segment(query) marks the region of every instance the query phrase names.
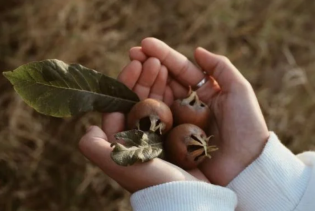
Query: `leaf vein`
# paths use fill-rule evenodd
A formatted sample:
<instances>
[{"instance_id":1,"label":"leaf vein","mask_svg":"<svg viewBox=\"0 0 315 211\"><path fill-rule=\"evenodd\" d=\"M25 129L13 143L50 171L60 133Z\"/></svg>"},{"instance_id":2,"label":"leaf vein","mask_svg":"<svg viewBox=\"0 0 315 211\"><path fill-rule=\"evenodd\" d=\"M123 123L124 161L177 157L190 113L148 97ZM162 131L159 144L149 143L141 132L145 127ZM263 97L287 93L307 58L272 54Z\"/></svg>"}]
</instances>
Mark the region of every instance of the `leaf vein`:
<instances>
[{"instance_id":1,"label":"leaf vein","mask_svg":"<svg viewBox=\"0 0 315 211\"><path fill-rule=\"evenodd\" d=\"M86 80L86 79L81 71L76 69L75 67L75 70L77 70L79 74L82 78L83 78L84 82L85 80L90 90L92 91L93 89L88 80ZM82 69L82 66L79 67Z\"/></svg>"},{"instance_id":2,"label":"leaf vein","mask_svg":"<svg viewBox=\"0 0 315 211\"><path fill-rule=\"evenodd\" d=\"M83 88L73 75L70 73L69 74L73 79L76 85L77 83L78 87L81 87L79 88L83 90Z\"/></svg>"},{"instance_id":3,"label":"leaf vein","mask_svg":"<svg viewBox=\"0 0 315 211\"><path fill-rule=\"evenodd\" d=\"M102 97L105 96L104 94L96 92L93 92L88 90L84 90L76 89L69 87L60 87L48 84L39 83L35 81L36 82L32 81L24 80L24 81L32 83L33 84L26 85L26 87L33 85L35 84L33 83L35 83L42 86L52 87L58 89L66 89L76 91L80 91L88 93L91 93ZM133 103L137 102L135 101L129 100L124 98L120 98L109 95L105 95L115 100L121 100ZM25 88L24 86L23 88Z\"/></svg>"}]
</instances>

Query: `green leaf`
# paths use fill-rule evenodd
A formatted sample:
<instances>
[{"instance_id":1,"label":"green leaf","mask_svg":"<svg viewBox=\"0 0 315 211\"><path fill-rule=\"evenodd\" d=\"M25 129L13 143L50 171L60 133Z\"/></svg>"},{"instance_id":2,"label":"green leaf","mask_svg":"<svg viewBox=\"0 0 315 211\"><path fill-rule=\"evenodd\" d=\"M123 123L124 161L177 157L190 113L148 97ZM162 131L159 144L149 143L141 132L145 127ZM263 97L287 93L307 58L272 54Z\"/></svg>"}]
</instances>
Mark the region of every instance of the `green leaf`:
<instances>
[{"instance_id":1,"label":"green leaf","mask_svg":"<svg viewBox=\"0 0 315 211\"><path fill-rule=\"evenodd\" d=\"M125 85L114 79L78 64L67 64L59 60L43 60L45 61L35 62L23 65L13 71L3 72L4 76L13 84L15 90L23 99L30 106L40 113L56 117L67 117L76 115L80 113L89 111L110 112L128 112L135 103L139 101L138 96Z\"/></svg>"},{"instance_id":2,"label":"green leaf","mask_svg":"<svg viewBox=\"0 0 315 211\"><path fill-rule=\"evenodd\" d=\"M123 145L118 143L114 143L110 146L114 147L114 148L111 154L111 157L116 164L123 166L127 166L132 165L137 162L146 162L151 160L157 157L161 157L163 150L162 140L161 140L160 136L154 133L150 132L145 132L138 130L129 130L131 131L126 131L115 134L116 139L120 139L125 141L125 145Z\"/></svg>"}]
</instances>

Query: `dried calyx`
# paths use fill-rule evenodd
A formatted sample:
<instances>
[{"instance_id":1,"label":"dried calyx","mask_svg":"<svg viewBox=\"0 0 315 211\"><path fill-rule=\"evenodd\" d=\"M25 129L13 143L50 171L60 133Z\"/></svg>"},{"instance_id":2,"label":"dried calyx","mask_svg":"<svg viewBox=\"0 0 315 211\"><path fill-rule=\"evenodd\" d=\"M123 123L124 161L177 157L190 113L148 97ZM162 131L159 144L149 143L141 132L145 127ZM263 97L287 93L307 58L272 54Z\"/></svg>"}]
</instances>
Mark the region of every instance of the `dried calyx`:
<instances>
[{"instance_id":1,"label":"dried calyx","mask_svg":"<svg viewBox=\"0 0 315 211\"><path fill-rule=\"evenodd\" d=\"M191 89L191 87L189 87L189 90L188 97L183 99L180 101L181 105L189 105L197 109L204 108L202 107L207 107L207 105L201 101L200 100L196 92Z\"/></svg>"},{"instance_id":2,"label":"dried calyx","mask_svg":"<svg viewBox=\"0 0 315 211\"><path fill-rule=\"evenodd\" d=\"M186 143L187 145L187 150L188 154L195 162L199 162L206 158L206 157L211 158L211 157L210 153L219 149L215 146L208 146L209 139L213 136L205 137L203 135L197 134L192 134L191 136L187 137Z\"/></svg>"},{"instance_id":3,"label":"dried calyx","mask_svg":"<svg viewBox=\"0 0 315 211\"><path fill-rule=\"evenodd\" d=\"M211 114L209 107L204 103L200 100L196 92L191 90L191 87L187 98L176 100L171 107L171 109L173 116L174 122L176 125L188 123L196 125L203 129L206 129L209 125Z\"/></svg>"},{"instance_id":4,"label":"dried calyx","mask_svg":"<svg viewBox=\"0 0 315 211\"><path fill-rule=\"evenodd\" d=\"M156 133L162 134L164 129L165 129L166 125L165 123L160 120L159 116L153 114L146 117L140 119L136 121L136 126L138 130L147 131L158 132Z\"/></svg>"},{"instance_id":5,"label":"dried calyx","mask_svg":"<svg viewBox=\"0 0 315 211\"><path fill-rule=\"evenodd\" d=\"M177 126L170 131L164 144L165 149L168 160L176 165L180 166L184 169L189 169L196 168L206 157L211 158L210 153L217 150L218 148L214 146L208 146L208 143L211 137L207 137L205 133L202 129L195 125L191 124L182 124Z\"/></svg>"},{"instance_id":6,"label":"dried calyx","mask_svg":"<svg viewBox=\"0 0 315 211\"><path fill-rule=\"evenodd\" d=\"M143 131L147 131L156 132L160 134L164 134L165 133L172 128L173 124L173 119L171 111L169 107L164 103L160 101L153 99L146 99L141 101L134 106L130 111L127 118L128 129L138 129Z\"/></svg>"}]
</instances>

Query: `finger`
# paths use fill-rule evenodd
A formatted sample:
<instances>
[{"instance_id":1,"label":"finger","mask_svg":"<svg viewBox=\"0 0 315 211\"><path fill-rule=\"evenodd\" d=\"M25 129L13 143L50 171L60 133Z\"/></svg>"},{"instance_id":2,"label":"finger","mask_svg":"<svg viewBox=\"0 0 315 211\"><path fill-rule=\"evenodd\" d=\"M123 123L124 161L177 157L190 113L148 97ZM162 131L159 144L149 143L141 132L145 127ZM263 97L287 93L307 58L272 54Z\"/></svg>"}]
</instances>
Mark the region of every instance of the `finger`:
<instances>
[{"instance_id":1,"label":"finger","mask_svg":"<svg viewBox=\"0 0 315 211\"><path fill-rule=\"evenodd\" d=\"M108 135L108 139L111 143L112 142L116 141L114 137L115 134L124 130L124 127L125 117L123 113L115 112L113 113L107 113L103 114L102 123L102 128L104 132ZM139 78L142 71L142 64L138 61L133 60L122 70L123 71L119 74L118 79L119 81L125 84L128 88L133 89L136 83Z\"/></svg>"},{"instance_id":2,"label":"finger","mask_svg":"<svg viewBox=\"0 0 315 211\"><path fill-rule=\"evenodd\" d=\"M98 127L97 126L93 126L91 127L90 127L86 134L83 136L79 142L79 148L83 155L93 162L98 166L104 170L109 168L114 167L114 163L110 160L110 154L112 150L112 149L109 142L107 142L107 137L105 133ZM112 172L106 172L109 174Z\"/></svg>"},{"instance_id":3,"label":"finger","mask_svg":"<svg viewBox=\"0 0 315 211\"><path fill-rule=\"evenodd\" d=\"M185 86L194 86L198 83L204 78L204 74L191 62L184 56L178 52L173 49L163 42L157 39L153 38L146 38L141 42L142 50L146 55L158 58L162 64L166 66L171 73L173 77Z\"/></svg>"},{"instance_id":4,"label":"finger","mask_svg":"<svg viewBox=\"0 0 315 211\"><path fill-rule=\"evenodd\" d=\"M173 93L175 99L182 99L186 97L187 97L188 91L188 89L187 89L177 81L171 78L170 80L169 78L169 82L168 85L171 89Z\"/></svg>"},{"instance_id":5,"label":"finger","mask_svg":"<svg viewBox=\"0 0 315 211\"><path fill-rule=\"evenodd\" d=\"M171 88L168 86L167 85L164 93L163 101L169 106L171 106L173 104L174 100L173 92Z\"/></svg>"},{"instance_id":6,"label":"finger","mask_svg":"<svg viewBox=\"0 0 315 211\"><path fill-rule=\"evenodd\" d=\"M165 66L163 65L162 65L159 72L157 77L156 80L155 80L150 92L149 97L152 98L163 101L164 94L166 87L168 75L168 72Z\"/></svg>"},{"instance_id":7,"label":"finger","mask_svg":"<svg viewBox=\"0 0 315 211\"><path fill-rule=\"evenodd\" d=\"M195 169L187 170L187 172L194 176L196 178L202 181L210 183L209 182L209 181L207 177L199 170L201 169L196 168Z\"/></svg>"},{"instance_id":8,"label":"finger","mask_svg":"<svg viewBox=\"0 0 315 211\"><path fill-rule=\"evenodd\" d=\"M235 67L226 57L214 54L200 47L196 49L195 54L195 58L200 67L210 75L216 80L223 91L225 91L230 90L233 85L237 83L245 83L246 81L245 79L239 71Z\"/></svg>"},{"instance_id":9,"label":"finger","mask_svg":"<svg viewBox=\"0 0 315 211\"><path fill-rule=\"evenodd\" d=\"M133 89L136 83L139 78L142 71L142 65L139 61L133 60L135 61L131 61L128 65L126 65L120 73L118 77L118 80L127 86L128 88Z\"/></svg>"},{"instance_id":10,"label":"finger","mask_svg":"<svg viewBox=\"0 0 315 211\"><path fill-rule=\"evenodd\" d=\"M110 143L106 141L106 136L104 132L98 127L94 126L82 137L79 143L79 148L84 156L86 157L102 169L107 175L115 180L125 188L132 192L152 186L160 184L174 181L193 180L197 180L196 178L190 175L179 168L160 159L155 159L149 162L144 163L126 167L117 165L110 157L110 153L112 152L112 148L110 147Z\"/></svg>"},{"instance_id":11,"label":"finger","mask_svg":"<svg viewBox=\"0 0 315 211\"><path fill-rule=\"evenodd\" d=\"M211 103L211 99L221 91L221 89L217 82L210 76L207 82L203 85L196 91L200 100L206 103Z\"/></svg>"},{"instance_id":12,"label":"finger","mask_svg":"<svg viewBox=\"0 0 315 211\"><path fill-rule=\"evenodd\" d=\"M111 113L107 113L103 114L102 124L102 128L105 133L106 134L107 134L108 139L106 139L110 142L117 142L117 141L114 136L115 134L124 130L125 126L125 117L123 113L118 112L115 112Z\"/></svg>"},{"instance_id":13,"label":"finger","mask_svg":"<svg viewBox=\"0 0 315 211\"><path fill-rule=\"evenodd\" d=\"M91 125L93 126L91 126L87 129L86 134L88 134L92 133L94 138L98 138L107 140L108 138L106 134L97 126Z\"/></svg>"},{"instance_id":14,"label":"finger","mask_svg":"<svg viewBox=\"0 0 315 211\"><path fill-rule=\"evenodd\" d=\"M145 54L142 50L143 49L139 46L135 46L137 47L132 47L129 51L129 56L131 61L134 60L136 60L143 63L144 62L146 61L148 57Z\"/></svg>"},{"instance_id":15,"label":"finger","mask_svg":"<svg viewBox=\"0 0 315 211\"><path fill-rule=\"evenodd\" d=\"M152 58L147 59L145 63L143 65L143 69L141 74L133 90L133 91L137 93L140 99L143 99L148 98L151 88L155 81L157 76L158 75L161 68L161 64L159 60L155 58L151 57Z\"/></svg>"}]
</instances>

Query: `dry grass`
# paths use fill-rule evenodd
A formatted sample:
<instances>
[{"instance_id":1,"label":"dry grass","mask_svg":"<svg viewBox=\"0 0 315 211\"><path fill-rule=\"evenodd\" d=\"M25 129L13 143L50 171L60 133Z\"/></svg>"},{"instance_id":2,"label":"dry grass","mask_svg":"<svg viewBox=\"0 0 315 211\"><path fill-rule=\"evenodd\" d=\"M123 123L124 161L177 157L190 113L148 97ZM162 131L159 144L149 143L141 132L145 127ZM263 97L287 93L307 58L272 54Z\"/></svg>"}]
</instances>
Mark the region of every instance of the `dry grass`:
<instances>
[{"instance_id":1,"label":"dry grass","mask_svg":"<svg viewBox=\"0 0 315 211\"><path fill-rule=\"evenodd\" d=\"M228 56L252 83L262 107L270 130L275 130L284 143L297 153L315 147L315 86L315 30L314 26L315 12L315 2L304 0L272 0L262 1L246 0L230 1L224 0L216 1L196 0L152 1L80 0L29 1L12 0L0 2L0 71L11 70L22 64L32 61L50 58L56 58L73 63L78 63L105 73L115 76L128 61L128 48L138 44L144 37L153 36L163 40L192 59L192 54L195 47L202 46L212 51ZM32 211L129 210L129 194L124 191L113 181L84 159L78 151L76 145L86 126L92 123L99 124L100 120L99 114L87 114L76 118L61 120L40 115L24 104L4 78L0 77L0 211Z\"/></svg>"}]
</instances>

